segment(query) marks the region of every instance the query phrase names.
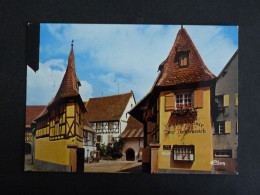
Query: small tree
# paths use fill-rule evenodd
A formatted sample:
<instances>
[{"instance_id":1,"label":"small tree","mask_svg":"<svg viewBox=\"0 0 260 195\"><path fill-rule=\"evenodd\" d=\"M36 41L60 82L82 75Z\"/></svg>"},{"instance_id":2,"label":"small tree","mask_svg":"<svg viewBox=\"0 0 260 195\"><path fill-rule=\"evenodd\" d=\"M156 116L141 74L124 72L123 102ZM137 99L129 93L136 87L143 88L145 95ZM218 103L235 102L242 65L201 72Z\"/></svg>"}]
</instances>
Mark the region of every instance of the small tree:
<instances>
[{"instance_id":1,"label":"small tree","mask_svg":"<svg viewBox=\"0 0 260 195\"><path fill-rule=\"evenodd\" d=\"M107 145L103 144L99 145L97 145L97 149L98 151L99 149L101 158L106 159L117 159L122 157L123 156L122 151L124 143L120 138L119 140L113 139L112 143L110 143Z\"/></svg>"},{"instance_id":2,"label":"small tree","mask_svg":"<svg viewBox=\"0 0 260 195\"><path fill-rule=\"evenodd\" d=\"M111 155L112 158L115 159L121 158L123 156L122 151L124 143L121 138L120 140L119 138L118 142L115 138L113 141L113 149Z\"/></svg>"}]
</instances>

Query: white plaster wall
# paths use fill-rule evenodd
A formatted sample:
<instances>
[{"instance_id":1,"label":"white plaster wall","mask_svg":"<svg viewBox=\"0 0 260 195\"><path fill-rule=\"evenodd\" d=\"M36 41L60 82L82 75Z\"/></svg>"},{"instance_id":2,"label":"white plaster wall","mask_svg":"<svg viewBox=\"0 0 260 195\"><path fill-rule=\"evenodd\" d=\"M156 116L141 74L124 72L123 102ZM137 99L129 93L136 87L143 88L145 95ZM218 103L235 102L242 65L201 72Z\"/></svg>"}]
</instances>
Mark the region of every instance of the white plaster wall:
<instances>
[{"instance_id":1,"label":"white plaster wall","mask_svg":"<svg viewBox=\"0 0 260 195\"><path fill-rule=\"evenodd\" d=\"M128 138L124 140L124 144L125 142L123 149L123 160L126 160L126 153L129 148L133 149L135 153L135 160L137 156L139 151L143 148L143 138L142 138ZM139 143L139 139L140 139L140 141Z\"/></svg>"},{"instance_id":2,"label":"white plaster wall","mask_svg":"<svg viewBox=\"0 0 260 195\"><path fill-rule=\"evenodd\" d=\"M90 152L96 150L96 147L92 146L83 146L83 147L85 151L85 154L84 155L86 161L87 157L90 157ZM89 152L86 151L89 150Z\"/></svg>"},{"instance_id":3,"label":"white plaster wall","mask_svg":"<svg viewBox=\"0 0 260 195\"><path fill-rule=\"evenodd\" d=\"M132 95L129 100L127 105L120 119L120 133L122 133L125 129L127 125L127 121L130 115L126 113L128 112L134 107L136 103L133 95Z\"/></svg>"}]
</instances>

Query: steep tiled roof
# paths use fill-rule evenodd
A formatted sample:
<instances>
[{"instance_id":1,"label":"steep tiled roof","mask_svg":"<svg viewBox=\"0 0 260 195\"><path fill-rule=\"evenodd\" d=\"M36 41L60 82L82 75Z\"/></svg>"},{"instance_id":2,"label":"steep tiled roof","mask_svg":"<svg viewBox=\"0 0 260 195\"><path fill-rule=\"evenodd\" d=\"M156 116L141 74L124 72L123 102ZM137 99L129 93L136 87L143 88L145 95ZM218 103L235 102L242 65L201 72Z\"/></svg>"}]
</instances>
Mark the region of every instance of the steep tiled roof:
<instances>
[{"instance_id":1,"label":"steep tiled roof","mask_svg":"<svg viewBox=\"0 0 260 195\"><path fill-rule=\"evenodd\" d=\"M141 123L134 118L135 117L130 116L127 122L127 125L124 131L124 132L121 133L120 137L122 138L139 137L143 137L144 135L143 131L143 127L142 123Z\"/></svg>"},{"instance_id":2,"label":"steep tiled roof","mask_svg":"<svg viewBox=\"0 0 260 195\"><path fill-rule=\"evenodd\" d=\"M56 95L53 100L52 100L48 106L48 107L52 104L56 102L62 98L68 97L79 96L79 93L77 85L79 84L80 85L79 79L77 78L75 70L75 63L74 56L73 47L72 47L69 55L68 64L66 71L60 86L58 91Z\"/></svg>"},{"instance_id":3,"label":"steep tiled roof","mask_svg":"<svg viewBox=\"0 0 260 195\"><path fill-rule=\"evenodd\" d=\"M178 33L176 39L172 48L163 66L164 67L159 67L162 72L161 78L157 81L156 86L165 86L181 84L187 83L191 83L203 81L208 81L216 77L210 72L204 63L201 57L191 39L185 29L181 28ZM176 57L176 53L180 51L181 52L189 52L189 67L179 67L177 58Z\"/></svg>"},{"instance_id":4,"label":"steep tiled roof","mask_svg":"<svg viewBox=\"0 0 260 195\"><path fill-rule=\"evenodd\" d=\"M91 122L113 121L120 119L130 99L130 97L134 94L131 92L129 93L111 96L102 97L94 98L90 98L88 102L86 107L87 111L86 116L88 121Z\"/></svg>"},{"instance_id":5,"label":"steep tiled roof","mask_svg":"<svg viewBox=\"0 0 260 195\"><path fill-rule=\"evenodd\" d=\"M39 114L43 111L46 106L26 106L26 127L30 127L31 123L35 118L39 116Z\"/></svg>"}]
</instances>

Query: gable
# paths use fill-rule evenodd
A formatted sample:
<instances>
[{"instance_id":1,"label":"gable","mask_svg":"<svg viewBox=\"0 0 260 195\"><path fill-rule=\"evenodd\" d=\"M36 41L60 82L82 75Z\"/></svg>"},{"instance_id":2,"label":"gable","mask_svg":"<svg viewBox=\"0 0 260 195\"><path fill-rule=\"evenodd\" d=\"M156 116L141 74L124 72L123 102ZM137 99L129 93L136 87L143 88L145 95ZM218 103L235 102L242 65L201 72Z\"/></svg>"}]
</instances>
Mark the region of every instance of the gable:
<instances>
[{"instance_id":1,"label":"gable","mask_svg":"<svg viewBox=\"0 0 260 195\"><path fill-rule=\"evenodd\" d=\"M180 84L200 82L203 81L208 81L216 77L210 72L204 63L201 57L191 39L188 34L184 28L179 30L173 46L162 68L161 66L162 75L156 84L156 86L167 86ZM181 64L179 63L183 63L183 67ZM186 56L186 58L182 57Z\"/></svg>"},{"instance_id":2,"label":"gable","mask_svg":"<svg viewBox=\"0 0 260 195\"><path fill-rule=\"evenodd\" d=\"M124 112L129 101L133 94L131 91L130 93L112 96L103 97L95 98L90 98L87 104L86 108L87 110L86 117L89 122L93 122L112 121L116 121L120 120L121 117Z\"/></svg>"}]
</instances>

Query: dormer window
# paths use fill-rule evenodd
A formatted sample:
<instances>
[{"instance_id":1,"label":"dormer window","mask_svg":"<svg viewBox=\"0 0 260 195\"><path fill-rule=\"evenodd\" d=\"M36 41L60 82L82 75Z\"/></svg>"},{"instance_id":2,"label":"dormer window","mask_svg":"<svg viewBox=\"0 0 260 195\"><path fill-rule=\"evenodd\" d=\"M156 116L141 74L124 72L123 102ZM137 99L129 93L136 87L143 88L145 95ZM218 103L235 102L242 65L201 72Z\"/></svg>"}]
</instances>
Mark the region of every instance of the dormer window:
<instances>
[{"instance_id":1,"label":"dormer window","mask_svg":"<svg viewBox=\"0 0 260 195\"><path fill-rule=\"evenodd\" d=\"M179 65L179 68L185 68L189 66L189 52L191 51L186 49L184 50L180 48L178 49L177 50L175 58L175 62Z\"/></svg>"},{"instance_id":2,"label":"dormer window","mask_svg":"<svg viewBox=\"0 0 260 195\"><path fill-rule=\"evenodd\" d=\"M187 63L189 62L188 57L188 53L184 53L180 55L179 56L179 66L182 67L186 67L190 64Z\"/></svg>"}]
</instances>

